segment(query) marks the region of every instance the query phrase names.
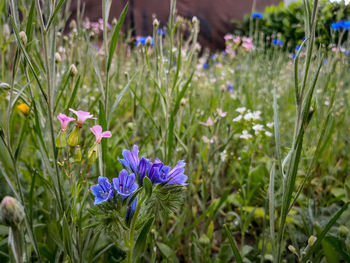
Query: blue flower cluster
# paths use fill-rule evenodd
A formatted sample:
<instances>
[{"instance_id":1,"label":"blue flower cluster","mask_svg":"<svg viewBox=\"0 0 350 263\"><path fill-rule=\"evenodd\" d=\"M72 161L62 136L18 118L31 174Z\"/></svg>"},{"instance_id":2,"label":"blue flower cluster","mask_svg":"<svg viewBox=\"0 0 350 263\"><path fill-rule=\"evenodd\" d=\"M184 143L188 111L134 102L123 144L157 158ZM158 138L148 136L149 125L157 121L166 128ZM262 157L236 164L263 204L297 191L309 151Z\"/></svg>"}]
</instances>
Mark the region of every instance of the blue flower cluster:
<instances>
[{"instance_id":1,"label":"blue flower cluster","mask_svg":"<svg viewBox=\"0 0 350 263\"><path fill-rule=\"evenodd\" d=\"M138 153L139 153L138 146L134 145L132 152L124 149L122 154L125 159L118 159L121 164L125 167L119 174L118 178L114 178L110 184L109 181L106 177L98 177L98 184L91 187L91 192L95 195L95 200L94 204L97 205L113 199L118 196L122 199L124 199L128 197L137 190L139 186L135 181L137 180L142 185L144 177L147 176L153 184L163 183L167 185L186 185L187 177L184 173L185 164L182 160L172 169L168 166L164 165L157 157L153 163L149 160L143 157L139 160ZM131 211L135 210L137 203L137 198L135 198L130 209Z\"/></svg>"},{"instance_id":2,"label":"blue flower cluster","mask_svg":"<svg viewBox=\"0 0 350 263\"><path fill-rule=\"evenodd\" d=\"M349 29L350 27L350 20L348 21L342 21L336 22L331 24L331 28L335 30L342 29Z\"/></svg>"},{"instance_id":3,"label":"blue flower cluster","mask_svg":"<svg viewBox=\"0 0 350 263\"><path fill-rule=\"evenodd\" d=\"M257 12L252 14L252 18L257 19L262 19L263 17L261 13Z\"/></svg>"},{"instance_id":4,"label":"blue flower cluster","mask_svg":"<svg viewBox=\"0 0 350 263\"><path fill-rule=\"evenodd\" d=\"M157 32L157 34L164 37L166 34L164 30L162 29L158 29Z\"/></svg>"},{"instance_id":5,"label":"blue flower cluster","mask_svg":"<svg viewBox=\"0 0 350 263\"><path fill-rule=\"evenodd\" d=\"M272 43L273 45L282 46L284 42L281 40L277 38L273 39Z\"/></svg>"}]
</instances>

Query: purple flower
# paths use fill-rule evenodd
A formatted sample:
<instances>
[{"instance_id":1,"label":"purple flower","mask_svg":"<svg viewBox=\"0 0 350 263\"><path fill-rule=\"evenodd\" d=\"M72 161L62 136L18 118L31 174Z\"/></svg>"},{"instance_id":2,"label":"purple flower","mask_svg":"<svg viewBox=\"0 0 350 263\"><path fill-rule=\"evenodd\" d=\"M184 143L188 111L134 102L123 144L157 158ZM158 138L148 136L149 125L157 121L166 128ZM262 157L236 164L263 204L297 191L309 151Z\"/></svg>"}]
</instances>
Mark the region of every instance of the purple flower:
<instances>
[{"instance_id":1,"label":"purple flower","mask_svg":"<svg viewBox=\"0 0 350 263\"><path fill-rule=\"evenodd\" d=\"M168 181L167 174L169 173L170 169L170 167L166 166L157 158L156 158L153 164L152 163L148 171L148 176L152 183L164 183Z\"/></svg>"},{"instance_id":2,"label":"purple flower","mask_svg":"<svg viewBox=\"0 0 350 263\"><path fill-rule=\"evenodd\" d=\"M100 143L102 138L108 138L112 137L112 135L110 131L108 131L102 132L102 127L100 125L96 125L91 128L90 127L91 132L95 135L96 139L96 143Z\"/></svg>"},{"instance_id":3,"label":"purple flower","mask_svg":"<svg viewBox=\"0 0 350 263\"><path fill-rule=\"evenodd\" d=\"M122 198L123 199L127 197L131 194L137 190L138 186L139 185L135 183L135 176L134 174L130 174L129 176L128 172L124 169L119 173L119 177L113 179L113 184L114 188L117 192Z\"/></svg>"},{"instance_id":4,"label":"purple flower","mask_svg":"<svg viewBox=\"0 0 350 263\"><path fill-rule=\"evenodd\" d=\"M187 185L186 182L188 177L184 174L184 168L186 164L185 164L183 160L182 160L178 162L178 163L167 175L167 181L168 179L167 185L171 185L175 184L180 185Z\"/></svg>"},{"instance_id":5,"label":"purple flower","mask_svg":"<svg viewBox=\"0 0 350 263\"><path fill-rule=\"evenodd\" d=\"M252 18L261 19L263 18L262 14L258 12L252 14Z\"/></svg>"},{"instance_id":6,"label":"purple flower","mask_svg":"<svg viewBox=\"0 0 350 263\"><path fill-rule=\"evenodd\" d=\"M69 123L70 122L76 120L73 118L69 117L64 114L60 113L57 117L58 121L59 120L61 124L61 131L64 132L66 130Z\"/></svg>"},{"instance_id":7,"label":"purple flower","mask_svg":"<svg viewBox=\"0 0 350 263\"><path fill-rule=\"evenodd\" d=\"M94 206L95 205L101 204L101 203L112 199L113 197L113 188L106 177L101 177L101 175L98 179L98 184L96 185L91 186L90 191L94 194L95 198Z\"/></svg>"},{"instance_id":8,"label":"purple flower","mask_svg":"<svg viewBox=\"0 0 350 263\"><path fill-rule=\"evenodd\" d=\"M124 159L118 159L119 162L126 168L134 172L134 174L137 174L138 170L139 162L138 154L139 150L137 145L134 145L131 153L129 150L124 149L122 153Z\"/></svg>"},{"instance_id":9,"label":"purple flower","mask_svg":"<svg viewBox=\"0 0 350 263\"><path fill-rule=\"evenodd\" d=\"M141 185L142 183L143 185L143 180L146 175L147 177L147 172L151 166L152 164L149 160L143 157L142 157L139 163L138 172L139 177Z\"/></svg>"},{"instance_id":10,"label":"purple flower","mask_svg":"<svg viewBox=\"0 0 350 263\"><path fill-rule=\"evenodd\" d=\"M127 212L126 216L126 220L129 221L133 215L134 211L135 211L137 206L138 198L136 197L132 203L130 207Z\"/></svg>"}]
</instances>

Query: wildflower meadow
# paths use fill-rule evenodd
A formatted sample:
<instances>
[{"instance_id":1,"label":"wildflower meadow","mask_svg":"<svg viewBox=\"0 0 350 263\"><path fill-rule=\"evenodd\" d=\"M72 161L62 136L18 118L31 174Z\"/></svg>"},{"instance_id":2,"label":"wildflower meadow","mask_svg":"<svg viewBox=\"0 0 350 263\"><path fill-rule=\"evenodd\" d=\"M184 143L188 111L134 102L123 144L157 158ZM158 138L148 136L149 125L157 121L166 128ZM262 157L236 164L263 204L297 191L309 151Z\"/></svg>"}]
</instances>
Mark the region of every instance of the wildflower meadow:
<instances>
[{"instance_id":1,"label":"wildflower meadow","mask_svg":"<svg viewBox=\"0 0 350 263\"><path fill-rule=\"evenodd\" d=\"M110 18L111 0L102 0L101 20L91 22L83 16L83 7L74 20L68 18L70 1L8 0L0 3L0 262L281 262L350 262L350 125L350 22L347 17L341 17L321 32L330 32L326 44L316 40L320 31L319 0L302 0L302 38L287 42L277 31L268 36L261 30L265 17L264 13L253 10L249 18L249 29L244 33L228 32L224 38L226 50L209 51L198 43L201 26L198 17L185 18L178 16L176 0L171 1L169 20L164 24L153 17L153 35L135 37L122 27L129 8L128 2L118 18Z\"/></svg>"}]
</instances>

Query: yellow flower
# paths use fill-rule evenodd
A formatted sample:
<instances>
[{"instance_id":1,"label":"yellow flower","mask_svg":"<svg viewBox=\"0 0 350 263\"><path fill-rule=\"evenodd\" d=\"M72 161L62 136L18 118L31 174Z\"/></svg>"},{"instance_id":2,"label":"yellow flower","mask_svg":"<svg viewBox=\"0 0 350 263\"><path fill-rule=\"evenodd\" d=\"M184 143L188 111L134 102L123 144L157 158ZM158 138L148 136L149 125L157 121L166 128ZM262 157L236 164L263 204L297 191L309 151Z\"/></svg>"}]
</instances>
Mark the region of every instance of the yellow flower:
<instances>
[{"instance_id":1,"label":"yellow flower","mask_svg":"<svg viewBox=\"0 0 350 263\"><path fill-rule=\"evenodd\" d=\"M24 114L29 114L27 113L31 110L30 109L26 103L22 103L18 105L17 104L17 108Z\"/></svg>"}]
</instances>

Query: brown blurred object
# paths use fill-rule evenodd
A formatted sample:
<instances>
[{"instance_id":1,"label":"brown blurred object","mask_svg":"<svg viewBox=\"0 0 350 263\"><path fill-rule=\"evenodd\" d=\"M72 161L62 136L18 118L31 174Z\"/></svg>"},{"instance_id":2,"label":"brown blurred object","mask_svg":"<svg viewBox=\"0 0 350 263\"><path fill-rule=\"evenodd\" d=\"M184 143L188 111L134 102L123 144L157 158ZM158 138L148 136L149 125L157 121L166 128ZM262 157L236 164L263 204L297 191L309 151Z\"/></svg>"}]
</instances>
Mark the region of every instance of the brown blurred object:
<instances>
[{"instance_id":1,"label":"brown blurred object","mask_svg":"<svg viewBox=\"0 0 350 263\"><path fill-rule=\"evenodd\" d=\"M234 30L234 25L230 22L234 19L239 21L243 19L244 15L251 12L254 0L177 0L177 14L187 19L191 20L193 16L197 16L200 22L200 33L199 40L200 44L213 50L218 49L223 49L225 45L223 38L225 34L230 33ZM152 30L153 15L160 21L161 27L167 24L170 7L170 0L129 0L129 8L124 27L124 29L134 29L133 36L146 36L152 34ZM97 21L102 15L102 0L81 0L81 6L85 5L85 10L84 15L92 21ZM128 1L124 0L113 0L110 13L110 22L114 18L118 18L123 8ZM278 4L281 0L255 0L255 10L259 11L263 11L265 7L274 4ZM77 0L73 0L71 5L72 17L75 17L77 6Z\"/></svg>"}]
</instances>

